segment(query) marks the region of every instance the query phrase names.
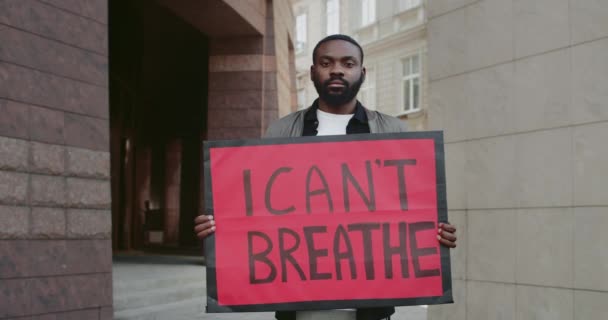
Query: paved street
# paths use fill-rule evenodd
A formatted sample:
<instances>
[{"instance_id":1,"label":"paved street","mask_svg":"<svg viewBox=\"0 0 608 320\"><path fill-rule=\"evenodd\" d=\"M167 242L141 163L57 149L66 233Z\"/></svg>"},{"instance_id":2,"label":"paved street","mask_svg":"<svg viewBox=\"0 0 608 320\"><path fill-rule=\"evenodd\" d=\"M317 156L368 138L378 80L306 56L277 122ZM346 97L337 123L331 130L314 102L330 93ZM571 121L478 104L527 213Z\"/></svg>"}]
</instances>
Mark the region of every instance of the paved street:
<instances>
[{"instance_id":1,"label":"paved street","mask_svg":"<svg viewBox=\"0 0 608 320\"><path fill-rule=\"evenodd\" d=\"M115 256L113 266L114 298L115 320L162 320L166 319L177 320L203 319L208 320L234 320L241 319L264 320L274 319L273 313L245 313L211 314L204 313L205 298L205 269L202 257L180 256ZM426 320L426 308L418 306L397 308L396 314L390 318L393 320Z\"/></svg>"}]
</instances>

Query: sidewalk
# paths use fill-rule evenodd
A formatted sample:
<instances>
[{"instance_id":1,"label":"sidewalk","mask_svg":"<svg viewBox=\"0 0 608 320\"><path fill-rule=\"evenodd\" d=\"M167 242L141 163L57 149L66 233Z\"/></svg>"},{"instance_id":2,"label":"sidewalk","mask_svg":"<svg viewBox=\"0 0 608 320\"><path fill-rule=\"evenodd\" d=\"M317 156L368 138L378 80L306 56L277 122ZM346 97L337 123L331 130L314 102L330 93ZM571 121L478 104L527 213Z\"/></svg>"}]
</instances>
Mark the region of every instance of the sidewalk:
<instances>
[{"instance_id":1,"label":"sidewalk","mask_svg":"<svg viewBox=\"0 0 608 320\"><path fill-rule=\"evenodd\" d=\"M243 313L209 314L203 312L206 300L205 270L203 257L147 255L138 256L134 255L120 255L114 257L113 268L114 300L115 320L190 320L194 319L209 320L235 320L239 319L266 320L274 319L274 314L270 312L260 313ZM418 306L412 307L399 307L390 320L427 320L426 308Z\"/></svg>"}]
</instances>

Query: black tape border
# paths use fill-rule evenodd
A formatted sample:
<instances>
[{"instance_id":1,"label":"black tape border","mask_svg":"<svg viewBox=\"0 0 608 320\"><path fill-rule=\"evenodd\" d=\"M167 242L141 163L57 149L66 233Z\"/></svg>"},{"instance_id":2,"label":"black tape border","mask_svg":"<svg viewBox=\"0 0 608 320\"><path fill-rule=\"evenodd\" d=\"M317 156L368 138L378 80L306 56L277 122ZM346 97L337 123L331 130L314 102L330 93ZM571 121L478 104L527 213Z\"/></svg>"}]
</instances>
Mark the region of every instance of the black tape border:
<instances>
[{"instance_id":1,"label":"black tape border","mask_svg":"<svg viewBox=\"0 0 608 320\"><path fill-rule=\"evenodd\" d=\"M442 281L444 292L442 296L399 299L332 300L328 301L293 302L273 304L239 305L223 306L219 305L217 295L217 283L215 267L215 238L213 234L204 241L206 264L207 307L206 312L210 313L287 311L296 310L323 310L349 308L367 308L387 306L403 306L453 303L451 276L451 265L449 248L440 245L440 251L442 274ZM203 161L205 193L205 213L214 216L212 190L212 182L210 162L210 148L295 144L335 142L388 140L419 139L430 139L434 140L436 163L438 222L448 222L448 216L443 135L443 131L420 131L418 132L386 133L378 134L362 134L331 136L321 136L243 140L203 141Z\"/></svg>"}]
</instances>

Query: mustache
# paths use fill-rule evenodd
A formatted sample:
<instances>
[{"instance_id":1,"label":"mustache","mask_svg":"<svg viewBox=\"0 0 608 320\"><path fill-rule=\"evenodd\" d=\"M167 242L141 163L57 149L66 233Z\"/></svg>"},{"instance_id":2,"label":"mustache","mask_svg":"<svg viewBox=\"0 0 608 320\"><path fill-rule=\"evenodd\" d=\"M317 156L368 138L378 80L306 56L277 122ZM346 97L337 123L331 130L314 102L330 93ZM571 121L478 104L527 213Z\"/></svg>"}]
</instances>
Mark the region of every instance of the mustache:
<instances>
[{"instance_id":1,"label":"mustache","mask_svg":"<svg viewBox=\"0 0 608 320\"><path fill-rule=\"evenodd\" d=\"M339 81L347 88L348 88L350 84L345 80L341 78L335 77L336 78L331 78L325 81L324 80L323 86L325 87L329 86L330 83L335 81Z\"/></svg>"}]
</instances>

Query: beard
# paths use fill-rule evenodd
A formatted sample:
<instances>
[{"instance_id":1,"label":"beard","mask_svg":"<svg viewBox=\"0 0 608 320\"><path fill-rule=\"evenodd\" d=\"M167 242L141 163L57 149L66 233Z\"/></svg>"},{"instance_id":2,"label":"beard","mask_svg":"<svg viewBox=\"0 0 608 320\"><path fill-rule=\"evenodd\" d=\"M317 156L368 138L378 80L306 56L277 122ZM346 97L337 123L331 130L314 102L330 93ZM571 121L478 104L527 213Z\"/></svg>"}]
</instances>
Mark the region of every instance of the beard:
<instances>
[{"instance_id":1,"label":"beard","mask_svg":"<svg viewBox=\"0 0 608 320\"><path fill-rule=\"evenodd\" d=\"M356 97L361 86L365 79L364 74L362 74L358 80L351 84L341 78L334 77L326 80L322 84L315 73L313 76L313 82L320 99L324 101L328 106L335 107L341 106L349 102ZM332 92L328 86L329 86L330 81L340 80L343 83L344 87L341 92Z\"/></svg>"}]
</instances>

